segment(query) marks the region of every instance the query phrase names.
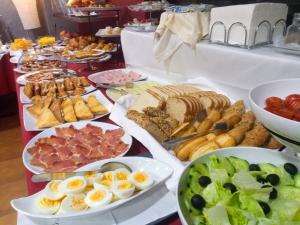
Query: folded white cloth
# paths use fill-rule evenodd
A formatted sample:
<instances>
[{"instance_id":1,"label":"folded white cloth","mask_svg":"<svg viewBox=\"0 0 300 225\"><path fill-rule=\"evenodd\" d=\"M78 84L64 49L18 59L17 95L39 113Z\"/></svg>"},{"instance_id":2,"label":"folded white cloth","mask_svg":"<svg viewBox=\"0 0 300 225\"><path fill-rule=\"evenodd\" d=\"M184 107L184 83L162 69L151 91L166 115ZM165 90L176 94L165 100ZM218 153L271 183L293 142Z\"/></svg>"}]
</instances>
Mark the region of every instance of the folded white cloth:
<instances>
[{"instance_id":1,"label":"folded white cloth","mask_svg":"<svg viewBox=\"0 0 300 225\"><path fill-rule=\"evenodd\" d=\"M172 56L178 49L183 43L187 44L193 48L195 48L197 42L201 39L208 34L209 20L209 12L200 12L178 13L172 13L166 12L161 15L160 22L155 33L154 44L154 55L158 61L165 61L169 60Z\"/></svg>"}]
</instances>

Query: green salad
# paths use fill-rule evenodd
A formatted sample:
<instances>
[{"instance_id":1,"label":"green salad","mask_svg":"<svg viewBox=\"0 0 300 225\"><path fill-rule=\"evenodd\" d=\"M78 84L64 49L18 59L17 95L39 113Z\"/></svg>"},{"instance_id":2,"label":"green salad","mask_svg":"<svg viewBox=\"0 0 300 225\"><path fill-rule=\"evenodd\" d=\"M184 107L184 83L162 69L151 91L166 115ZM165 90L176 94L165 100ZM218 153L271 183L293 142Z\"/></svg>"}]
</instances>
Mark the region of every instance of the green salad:
<instances>
[{"instance_id":1,"label":"green salad","mask_svg":"<svg viewBox=\"0 0 300 225\"><path fill-rule=\"evenodd\" d=\"M296 166L290 163L278 166L269 163L249 164L246 160L231 156L219 158L215 155L211 155L208 163L199 163L191 166L188 172L186 187L179 192L180 197L191 221L195 225L300 225L300 175Z\"/></svg>"}]
</instances>

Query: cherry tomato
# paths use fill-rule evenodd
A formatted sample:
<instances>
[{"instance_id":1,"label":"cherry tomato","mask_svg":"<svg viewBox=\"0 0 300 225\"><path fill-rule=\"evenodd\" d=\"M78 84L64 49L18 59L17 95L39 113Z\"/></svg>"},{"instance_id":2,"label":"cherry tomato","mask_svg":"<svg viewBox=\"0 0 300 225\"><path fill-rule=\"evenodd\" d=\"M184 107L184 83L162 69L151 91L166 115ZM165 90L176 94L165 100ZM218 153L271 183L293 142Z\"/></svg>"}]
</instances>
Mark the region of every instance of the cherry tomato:
<instances>
[{"instance_id":1,"label":"cherry tomato","mask_svg":"<svg viewBox=\"0 0 300 225\"><path fill-rule=\"evenodd\" d=\"M288 108L294 111L299 111L300 109L300 97L299 99L295 99L291 100L290 101L285 103Z\"/></svg>"},{"instance_id":2,"label":"cherry tomato","mask_svg":"<svg viewBox=\"0 0 300 225\"><path fill-rule=\"evenodd\" d=\"M293 119L299 122L300 122L300 111L294 114L294 118Z\"/></svg>"},{"instance_id":3,"label":"cherry tomato","mask_svg":"<svg viewBox=\"0 0 300 225\"><path fill-rule=\"evenodd\" d=\"M293 118L295 113L291 110L286 108L283 108L276 110L276 114L283 117L288 119L292 119Z\"/></svg>"},{"instance_id":4,"label":"cherry tomato","mask_svg":"<svg viewBox=\"0 0 300 225\"><path fill-rule=\"evenodd\" d=\"M284 103L283 100L277 97L270 97L266 99L266 102L267 108L272 108L279 109L284 107Z\"/></svg>"}]
</instances>

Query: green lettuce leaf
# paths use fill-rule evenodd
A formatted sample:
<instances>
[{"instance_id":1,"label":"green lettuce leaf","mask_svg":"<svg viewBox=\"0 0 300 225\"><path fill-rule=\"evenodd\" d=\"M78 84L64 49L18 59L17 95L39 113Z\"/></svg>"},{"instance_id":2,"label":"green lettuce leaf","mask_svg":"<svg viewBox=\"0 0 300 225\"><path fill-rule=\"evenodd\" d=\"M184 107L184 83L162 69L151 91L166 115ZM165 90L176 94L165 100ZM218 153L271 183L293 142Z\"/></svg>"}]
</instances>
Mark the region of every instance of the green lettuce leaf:
<instances>
[{"instance_id":1,"label":"green lettuce leaf","mask_svg":"<svg viewBox=\"0 0 300 225\"><path fill-rule=\"evenodd\" d=\"M237 173L232 177L232 183L237 187L240 189L260 189L262 185L258 182L256 180L248 171L241 171Z\"/></svg>"},{"instance_id":2,"label":"green lettuce leaf","mask_svg":"<svg viewBox=\"0 0 300 225\"><path fill-rule=\"evenodd\" d=\"M208 209L204 210L204 214L208 223L207 225L231 225L229 220L227 212L224 206L220 205L217 205L213 207Z\"/></svg>"},{"instance_id":3,"label":"green lettuce leaf","mask_svg":"<svg viewBox=\"0 0 300 225\"><path fill-rule=\"evenodd\" d=\"M248 196L244 194L240 194L239 197L239 199L241 203L241 208L248 211L253 213L256 217L265 217L265 215L262 209L257 201L251 197Z\"/></svg>"}]
</instances>

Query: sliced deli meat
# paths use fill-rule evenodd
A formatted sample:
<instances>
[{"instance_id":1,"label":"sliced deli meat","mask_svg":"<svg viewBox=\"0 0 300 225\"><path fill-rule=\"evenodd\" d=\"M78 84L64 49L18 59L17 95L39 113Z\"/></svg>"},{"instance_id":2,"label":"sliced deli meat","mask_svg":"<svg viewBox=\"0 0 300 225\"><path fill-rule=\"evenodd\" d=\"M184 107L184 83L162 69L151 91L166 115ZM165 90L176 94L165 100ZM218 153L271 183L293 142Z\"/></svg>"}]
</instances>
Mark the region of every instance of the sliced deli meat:
<instances>
[{"instance_id":1,"label":"sliced deli meat","mask_svg":"<svg viewBox=\"0 0 300 225\"><path fill-rule=\"evenodd\" d=\"M71 125L69 127L57 128L55 129L56 135L39 139L32 147L28 149L28 153L32 156L31 165L43 168L46 172L67 172L72 171L84 165L98 160L112 158L124 153L128 149L128 144L124 143L121 139L124 134L123 129L108 130L104 131L101 128L88 124L84 128L78 129Z\"/></svg>"}]
</instances>

